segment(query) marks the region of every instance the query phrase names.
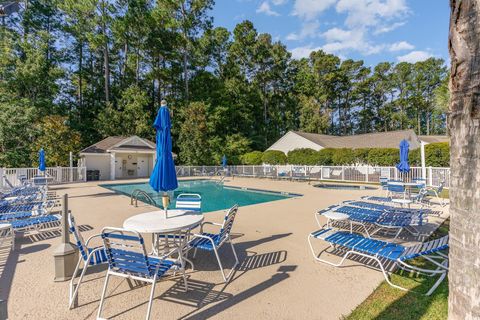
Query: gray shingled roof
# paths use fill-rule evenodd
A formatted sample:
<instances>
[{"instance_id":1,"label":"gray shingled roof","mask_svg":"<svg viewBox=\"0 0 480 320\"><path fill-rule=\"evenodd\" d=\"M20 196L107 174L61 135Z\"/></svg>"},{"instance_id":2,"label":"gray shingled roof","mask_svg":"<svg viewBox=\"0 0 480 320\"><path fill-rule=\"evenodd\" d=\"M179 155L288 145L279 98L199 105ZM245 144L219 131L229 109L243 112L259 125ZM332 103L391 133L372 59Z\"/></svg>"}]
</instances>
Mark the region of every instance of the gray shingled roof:
<instances>
[{"instance_id":1,"label":"gray shingled roof","mask_svg":"<svg viewBox=\"0 0 480 320\"><path fill-rule=\"evenodd\" d=\"M410 149L415 149L420 147L419 141L414 131L412 130L403 130L399 131L381 132L346 136L339 136L316 134L294 131L298 135L315 143L325 148L351 148L355 149L362 148L398 148L400 141L406 139L410 144Z\"/></svg>"},{"instance_id":2,"label":"gray shingled roof","mask_svg":"<svg viewBox=\"0 0 480 320\"><path fill-rule=\"evenodd\" d=\"M121 136L110 136L82 150L80 153L105 153L114 146L129 137ZM151 150L152 148L140 146L126 145L115 148L117 149L134 149ZM156 144L147 139L142 139L150 142L154 146Z\"/></svg>"},{"instance_id":3,"label":"gray shingled roof","mask_svg":"<svg viewBox=\"0 0 480 320\"><path fill-rule=\"evenodd\" d=\"M422 135L418 137L420 140L425 142L428 143L448 142L450 141L450 137L449 136L431 135L428 136Z\"/></svg>"}]
</instances>

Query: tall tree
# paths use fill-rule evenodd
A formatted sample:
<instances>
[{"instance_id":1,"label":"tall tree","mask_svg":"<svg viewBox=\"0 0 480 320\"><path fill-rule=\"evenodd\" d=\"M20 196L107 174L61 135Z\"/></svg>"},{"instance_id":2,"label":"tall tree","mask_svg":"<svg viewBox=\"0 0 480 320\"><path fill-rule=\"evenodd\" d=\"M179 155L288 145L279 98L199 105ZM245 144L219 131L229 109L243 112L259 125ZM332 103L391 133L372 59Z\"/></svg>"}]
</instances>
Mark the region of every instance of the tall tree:
<instances>
[{"instance_id":1,"label":"tall tree","mask_svg":"<svg viewBox=\"0 0 480 320\"><path fill-rule=\"evenodd\" d=\"M450 115L449 123L451 136L451 172L450 211L451 217L449 249L449 319L480 319L480 286L478 285L480 277L480 164L480 102L478 98L480 93L480 0L450 0L451 10L449 44L449 49L451 60L451 75L450 86L451 92Z\"/></svg>"}]
</instances>

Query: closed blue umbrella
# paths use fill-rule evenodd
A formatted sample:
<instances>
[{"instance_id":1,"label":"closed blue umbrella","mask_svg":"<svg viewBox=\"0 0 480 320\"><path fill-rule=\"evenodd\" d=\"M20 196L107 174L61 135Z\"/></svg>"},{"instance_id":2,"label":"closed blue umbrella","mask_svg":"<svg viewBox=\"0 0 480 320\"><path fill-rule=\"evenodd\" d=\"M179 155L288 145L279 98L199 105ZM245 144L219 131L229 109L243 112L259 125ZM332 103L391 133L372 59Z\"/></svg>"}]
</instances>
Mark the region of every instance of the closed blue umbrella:
<instances>
[{"instance_id":1,"label":"closed blue umbrella","mask_svg":"<svg viewBox=\"0 0 480 320\"><path fill-rule=\"evenodd\" d=\"M227 159L226 155L223 155L222 160L222 167L224 167L224 169L227 165Z\"/></svg>"},{"instance_id":2,"label":"closed blue umbrella","mask_svg":"<svg viewBox=\"0 0 480 320\"><path fill-rule=\"evenodd\" d=\"M167 191L175 190L178 186L174 161L172 154L172 143L170 130L171 126L170 115L166 103L162 102L162 106L160 108L154 123L154 127L156 128L156 150L157 160L149 181L150 186L157 192L164 191L163 202L165 211L168 205L168 197L166 194Z\"/></svg>"},{"instance_id":3,"label":"closed blue umbrella","mask_svg":"<svg viewBox=\"0 0 480 320\"><path fill-rule=\"evenodd\" d=\"M399 146L400 152L400 161L396 166L399 171L403 173L407 173L410 171L410 167L408 162L409 152L409 145L408 141L404 139L405 140L402 140Z\"/></svg>"},{"instance_id":4,"label":"closed blue umbrella","mask_svg":"<svg viewBox=\"0 0 480 320\"><path fill-rule=\"evenodd\" d=\"M42 147L39 152L39 165L38 167L40 171L44 172L46 169L45 153Z\"/></svg>"}]
</instances>

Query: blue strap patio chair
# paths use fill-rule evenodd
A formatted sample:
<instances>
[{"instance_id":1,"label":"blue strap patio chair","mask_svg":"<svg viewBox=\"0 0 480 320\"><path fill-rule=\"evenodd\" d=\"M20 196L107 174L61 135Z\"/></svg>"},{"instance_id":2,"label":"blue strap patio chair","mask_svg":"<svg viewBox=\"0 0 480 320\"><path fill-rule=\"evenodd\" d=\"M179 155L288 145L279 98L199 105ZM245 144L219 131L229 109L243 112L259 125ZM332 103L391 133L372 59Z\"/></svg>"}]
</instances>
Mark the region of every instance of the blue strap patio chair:
<instances>
[{"instance_id":1,"label":"blue strap patio chair","mask_svg":"<svg viewBox=\"0 0 480 320\"><path fill-rule=\"evenodd\" d=\"M187 280L185 274L183 259L181 254L178 248L174 249L178 255L179 259L168 259L174 252L170 252L161 257L147 255L143 238L138 232L123 229L106 227L102 231L102 237L107 258L108 267L97 316L100 320L110 276L116 276L139 281L150 283L152 284L147 310L146 319L150 319L151 310L154 293L157 280L171 275L176 276L176 271L181 271L186 292L188 289Z\"/></svg>"},{"instance_id":2,"label":"blue strap patio chair","mask_svg":"<svg viewBox=\"0 0 480 320\"><path fill-rule=\"evenodd\" d=\"M445 185L445 181L441 181L441 183L436 187L432 187L426 188L428 197L429 196L435 196L441 205L441 206L445 206L445 202L443 198L440 197L440 194L441 195Z\"/></svg>"},{"instance_id":3,"label":"blue strap patio chair","mask_svg":"<svg viewBox=\"0 0 480 320\"><path fill-rule=\"evenodd\" d=\"M235 217L238 211L238 205L235 205L228 210L222 224L210 222L206 222L202 223L199 234L194 234L193 239L189 242L188 249L194 248L194 258L198 249L208 251L213 251L217 260L222 276L225 282L228 282L231 278L235 269L239 262L237 254L230 236ZM235 258L235 263L230 272L226 275L222 264L218 254L218 251L222 245L227 242L230 244L232 250ZM211 225L220 227L220 231L217 233L207 233L203 231L205 225Z\"/></svg>"},{"instance_id":4,"label":"blue strap patio chair","mask_svg":"<svg viewBox=\"0 0 480 320\"><path fill-rule=\"evenodd\" d=\"M400 182L394 181L389 181L387 184L388 196L391 197L395 198L402 197L402 198L405 197L405 189L404 185Z\"/></svg>"},{"instance_id":5,"label":"blue strap patio chair","mask_svg":"<svg viewBox=\"0 0 480 320\"><path fill-rule=\"evenodd\" d=\"M177 209L200 212L201 210L202 197L198 194L184 193L177 195L176 202L176 209Z\"/></svg>"},{"instance_id":6,"label":"blue strap patio chair","mask_svg":"<svg viewBox=\"0 0 480 320\"><path fill-rule=\"evenodd\" d=\"M345 259L350 255L354 255L367 258L367 260L357 260L364 263L374 261L382 272L388 284L394 287L406 291L410 290L392 283L387 269L392 270L397 267L429 276L440 275L439 278L425 295L431 295L446 276L448 269L448 256L440 251L448 249L448 236L411 246L405 246L385 241L366 238L360 235L343 231L339 231L332 228L326 228L310 233L307 238L313 257L318 261L337 267L342 265ZM335 251L329 253L343 253L343 257L339 263L333 263L320 257L323 252L328 250L328 248L316 254L312 244L312 239L318 239L329 243L331 248L333 247ZM432 263L437 269L428 269L420 268L409 263L411 260L420 257L424 258Z\"/></svg>"},{"instance_id":7,"label":"blue strap patio chair","mask_svg":"<svg viewBox=\"0 0 480 320\"><path fill-rule=\"evenodd\" d=\"M69 289L69 309L73 307L75 299L78 295L78 291L84 276L89 266L103 264L107 262L106 254L103 246L93 247L89 247L90 241L95 238L101 238L101 234L92 235L86 242L77 227L74 216L69 212L68 218L69 226L69 230L73 235L75 240L75 244L79 250L80 256L71 279ZM77 284L75 284L75 280L82 264L84 265Z\"/></svg>"}]
</instances>

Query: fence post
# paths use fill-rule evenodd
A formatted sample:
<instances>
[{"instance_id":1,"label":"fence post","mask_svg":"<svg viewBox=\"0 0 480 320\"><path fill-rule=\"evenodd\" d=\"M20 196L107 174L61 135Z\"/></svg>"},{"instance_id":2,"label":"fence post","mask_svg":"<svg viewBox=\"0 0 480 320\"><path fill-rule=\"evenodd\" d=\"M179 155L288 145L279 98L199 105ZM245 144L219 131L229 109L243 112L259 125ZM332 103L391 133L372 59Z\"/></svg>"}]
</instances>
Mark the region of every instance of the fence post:
<instances>
[{"instance_id":1,"label":"fence post","mask_svg":"<svg viewBox=\"0 0 480 320\"><path fill-rule=\"evenodd\" d=\"M4 181L3 182L4 178L3 180L4 171L4 168L1 168L0 166L0 189L3 189L3 185Z\"/></svg>"},{"instance_id":2,"label":"fence post","mask_svg":"<svg viewBox=\"0 0 480 320\"><path fill-rule=\"evenodd\" d=\"M432 168L430 165L428 168L428 172L429 186L433 186L433 181Z\"/></svg>"},{"instance_id":3,"label":"fence post","mask_svg":"<svg viewBox=\"0 0 480 320\"><path fill-rule=\"evenodd\" d=\"M305 164L304 169L304 174L306 178L307 176L307 167Z\"/></svg>"},{"instance_id":4,"label":"fence post","mask_svg":"<svg viewBox=\"0 0 480 320\"><path fill-rule=\"evenodd\" d=\"M366 181L368 184L369 180L369 166L366 166Z\"/></svg>"},{"instance_id":5,"label":"fence post","mask_svg":"<svg viewBox=\"0 0 480 320\"><path fill-rule=\"evenodd\" d=\"M345 181L345 172L343 164L342 167L341 173L342 181Z\"/></svg>"},{"instance_id":6,"label":"fence post","mask_svg":"<svg viewBox=\"0 0 480 320\"><path fill-rule=\"evenodd\" d=\"M398 180L398 169L394 168L394 180Z\"/></svg>"}]
</instances>

